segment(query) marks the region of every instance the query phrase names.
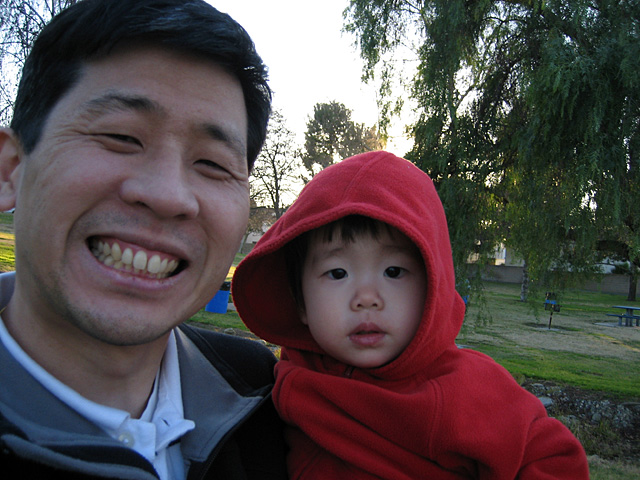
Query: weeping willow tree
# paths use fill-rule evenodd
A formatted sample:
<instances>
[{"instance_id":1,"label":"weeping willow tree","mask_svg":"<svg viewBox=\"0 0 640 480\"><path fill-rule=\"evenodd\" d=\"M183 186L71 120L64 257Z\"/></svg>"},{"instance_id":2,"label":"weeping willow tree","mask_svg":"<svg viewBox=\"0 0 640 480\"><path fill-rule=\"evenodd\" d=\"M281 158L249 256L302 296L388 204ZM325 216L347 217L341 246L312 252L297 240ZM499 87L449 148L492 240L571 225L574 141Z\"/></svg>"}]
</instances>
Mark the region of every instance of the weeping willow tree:
<instances>
[{"instance_id":1,"label":"weeping willow tree","mask_svg":"<svg viewBox=\"0 0 640 480\"><path fill-rule=\"evenodd\" d=\"M393 93L389 89L398 52L410 47L417 58L416 67L401 73L410 77L410 95L417 106L418 119L410 128L415 141L409 157L433 178L445 206L459 275L469 275L467 261L471 254L488 259L496 245L502 242L517 252L525 262L530 278L548 286L562 287L579 273L590 274L598 258L605 255L629 262L633 273L640 264L640 193L638 187L638 132L640 117L640 6L638 1L536 0L507 1L419 0L352 0L345 13L345 29L354 34L365 64L365 78L378 78L388 107L382 111L392 111Z\"/></svg>"}]
</instances>

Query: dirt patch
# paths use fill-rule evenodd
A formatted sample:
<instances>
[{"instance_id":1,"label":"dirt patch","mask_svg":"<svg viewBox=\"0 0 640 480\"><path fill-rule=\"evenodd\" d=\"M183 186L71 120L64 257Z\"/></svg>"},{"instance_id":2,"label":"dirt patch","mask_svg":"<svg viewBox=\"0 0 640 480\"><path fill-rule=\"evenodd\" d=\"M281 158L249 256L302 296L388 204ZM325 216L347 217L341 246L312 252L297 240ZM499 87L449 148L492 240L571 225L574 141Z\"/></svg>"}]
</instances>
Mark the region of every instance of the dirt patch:
<instances>
[{"instance_id":1,"label":"dirt patch","mask_svg":"<svg viewBox=\"0 0 640 480\"><path fill-rule=\"evenodd\" d=\"M600 356L618 358L623 361L637 361L640 354L640 348L624 344L629 341L635 341L640 342L640 327L618 327L617 324L605 325L591 324L588 329L578 331L578 326L570 327L564 326L548 328L545 324L529 324L523 324L523 329L516 331L504 332L503 337L522 346L558 351L563 351L588 355L593 355L595 351ZM584 323L580 327L585 328Z\"/></svg>"},{"instance_id":2,"label":"dirt patch","mask_svg":"<svg viewBox=\"0 0 640 480\"><path fill-rule=\"evenodd\" d=\"M522 321L512 318L502 317L500 312L495 312L492 323L477 329L472 319L468 319L465 328L458 339L462 343L483 343L493 345L499 345L504 342L509 342L520 346L548 350L616 358L626 362L636 362L640 355L640 327L632 326L618 326L617 321L612 321L604 314L554 314L550 329L547 315L542 314L537 318L530 312L519 313L518 318Z\"/></svg>"}]
</instances>

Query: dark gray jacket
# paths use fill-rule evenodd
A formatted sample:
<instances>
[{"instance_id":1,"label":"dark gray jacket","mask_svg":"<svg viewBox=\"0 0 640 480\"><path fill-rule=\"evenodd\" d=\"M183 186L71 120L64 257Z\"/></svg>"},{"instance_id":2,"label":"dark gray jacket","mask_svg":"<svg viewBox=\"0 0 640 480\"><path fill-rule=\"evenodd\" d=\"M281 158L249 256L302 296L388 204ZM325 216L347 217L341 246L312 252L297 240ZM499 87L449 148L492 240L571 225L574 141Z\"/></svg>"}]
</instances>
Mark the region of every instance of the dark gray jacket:
<instances>
[{"instance_id":1,"label":"dark gray jacket","mask_svg":"<svg viewBox=\"0 0 640 480\"><path fill-rule=\"evenodd\" d=\"M275 358L268 349L254 341L182 325L176 332L185 418L193 420L197 427L181 439L181 448L188 465L188 479L286 479L285 452L281 423L274 410L270 396ZM2 478L37 479L59 478L72 479L157 479L152 465L135 452L123 446L61 402L19 365L0 341L0 470Z\"/></svg>"}]
</instances>

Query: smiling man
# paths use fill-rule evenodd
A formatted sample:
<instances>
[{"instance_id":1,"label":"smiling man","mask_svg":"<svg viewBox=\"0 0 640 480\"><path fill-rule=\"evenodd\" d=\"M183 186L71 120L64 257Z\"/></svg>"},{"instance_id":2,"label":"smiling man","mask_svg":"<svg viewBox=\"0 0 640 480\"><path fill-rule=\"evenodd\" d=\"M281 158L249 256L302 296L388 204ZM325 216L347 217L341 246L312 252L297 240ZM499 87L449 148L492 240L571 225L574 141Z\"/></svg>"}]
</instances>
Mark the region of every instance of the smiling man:
<instances>
[{"instance_id":1,"label":"smiling man","mask_svg":"<svg viewBox=\"0 0 640 480\"><path fill-rule=\"evenodd\" d=\"M246 227L249 209L248 174L264 140L271 99L265 68L245 31L229 17L198 0L84 0L62 13L43 30L25 65L10 129L0 130L0 209L15 208L16 272L0 276L1 303L0 344L0 467L29 479L72 475L76 478L281 478L284 460L280 426L270 402L274 358L268 350L255 343L180 326L209 300L225 277Z\"/></svg>"}]
</instances>

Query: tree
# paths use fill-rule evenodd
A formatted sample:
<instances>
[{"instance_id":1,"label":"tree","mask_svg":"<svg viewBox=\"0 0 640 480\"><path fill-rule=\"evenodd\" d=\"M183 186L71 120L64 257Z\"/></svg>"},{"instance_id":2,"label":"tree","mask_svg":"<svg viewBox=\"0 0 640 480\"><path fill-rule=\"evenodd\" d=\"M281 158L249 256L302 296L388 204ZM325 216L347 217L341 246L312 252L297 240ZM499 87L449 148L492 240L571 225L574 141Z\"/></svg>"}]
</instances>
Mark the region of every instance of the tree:
<instances>
[{"instance_id":1,"label":"tree","mask_svg":"<svg viewBox=\"0 0 640 480\"><path fill-rule=\"evenodd\" d=\"M632 265L640 264L638 164L637 149L640 120L640 84L636 80L640 65L639 3L608 0L525 0L468 2L461 0L410 1L352 0L346 12L346 29L356 35L369 77L399 45L415 44L419 63L413 74L412 95L419 107L420 117L412 128L415 142L409 158L433 177L447 211L456 264L463 267L471 251L487 255L499 241L507 243L524 258L532 279L562 287L569 277L566 272L590 274L600 245L617 245Z\"/></svg>"},{"instance_id":2,"label":"tree","mask_svg":"<svg viewBox=\"0 0 640 480\"><path fill-rule=\"evenodd\" d=\"M240 247L239 252L242 253L249 237L252 233L261 234L275 222L275 216L272 209L258 205L252 195L250 201L250 213L247 228Z\"/></svg>"},{"instance_id":3,"label":"tree","mask_svg":"<svg viewBox=\"0 0 640 480\"><path fill-rule=\"evenodd\" d=\"M260 154L255 163L252 173L252 197L259 203L273 208L277 219L281 216L284 211L283 199L286 194L293 193L297 190L296 182L299 178L299 171L301 166L300 153L295 144L295 137L292 131L287 128L285 120L280 112L275 110L271 116L265 143Z\"/></svg>"},{"instance_id":4,"label":"tree","mask_svg":"<svg viewBox=\"0 0 640 480\"><path fill-rule=\"evenodd\" d=\"M79 0L0 0L0 125L7 125L10 120L20 71L36 37L52 17L71 5L75 4Z\"/></svg>"},{"instance_id":5,"label":"tree","mask_svg":"<svg viewBox=\"0 0 640 480\"><path fill-rule=\"evenodd\" d=\"M308 119L305 135L305 152L302 158L305 166L311 177L318 171L342 159L361 153L382 148L382 142L375 127L367 128L362 124L354 123L351 118L351 110L341 103L333 101L328 103L319 103L314 106L313 118Z\"/></svg>"}]
</instances>

